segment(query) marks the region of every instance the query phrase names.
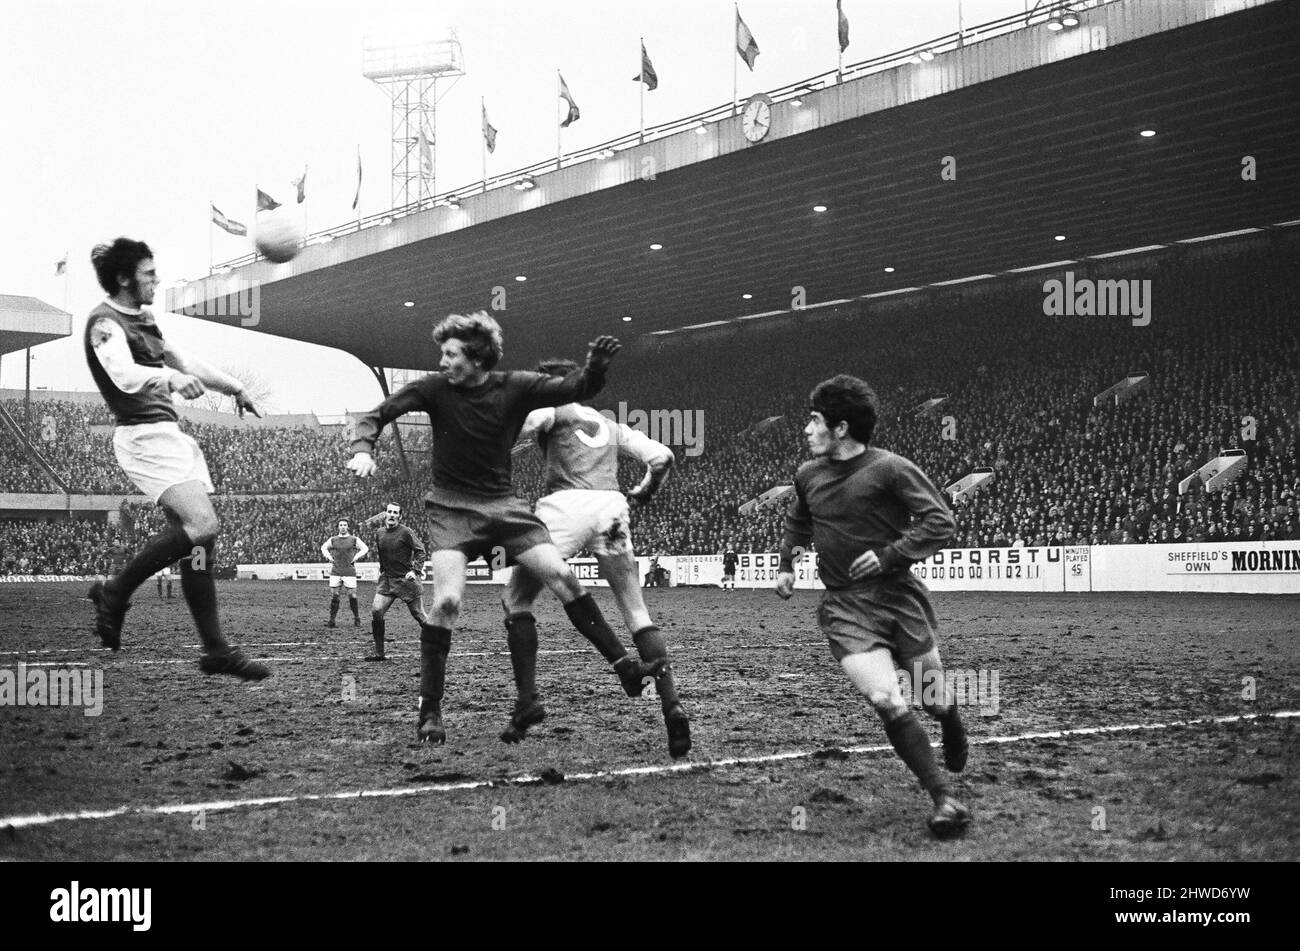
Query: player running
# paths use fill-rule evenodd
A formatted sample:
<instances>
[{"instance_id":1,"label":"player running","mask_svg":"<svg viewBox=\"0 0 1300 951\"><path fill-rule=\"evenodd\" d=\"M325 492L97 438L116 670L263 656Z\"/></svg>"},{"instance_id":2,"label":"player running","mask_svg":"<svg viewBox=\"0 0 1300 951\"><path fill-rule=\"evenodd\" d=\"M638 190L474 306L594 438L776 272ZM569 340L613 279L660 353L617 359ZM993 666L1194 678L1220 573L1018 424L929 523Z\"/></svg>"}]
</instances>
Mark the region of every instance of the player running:
<instances>
[{"instance_id":1,"label":"player running","mask_svg":"<svg viewBox=\"0 0 1300 951\"><path fill-rule=\"evenodd\" d=\"M180 559L181 589L196 624L203 647L200 668L206 674L229 674L248 680L262 680L271 672L229 645L221 632L216 601L214 548L220 525L208 494L214 491L204 456L196 441L181 431L170 393L177 392L187 399L199 398L208 387L233 396L241 417L245 411L261 416L239 381L165 342L148 306L152 304L158 280L152 253L146 244L120 237L110 245L97 245L90 256L98 278L108 297L91 311L84 336L84 350L89 369L116 422L113 443L115 455L125 474L163 509L169 526L151 538L116 575L91 587L89 596L96 608L96 631L104 645L115 651L120 648L122 628L132 593L153 574Z\"/></svg>"},{"instance_id":2,"label":"player running","mask_svg":"<svg viewBox=\"0 0 1300 951\"><path fill-rule=\"evenodd\" d=\"M811 393L811 418L804 431L814 460L801 465L795 477L795 496L788 509L775 592L788 600L794 587L793 561L812 538L819 554L818 567L827 590L818 609L818 622L829 640L831 652L882 719L890 744L932 797L936 808L928 826L941 839L961 833L971 821L969 809L953 797L936 761L925 730L904 701L894 667L896 660L912 681L912 696L921 696L925 710L942 724L945 766L953 773L963 770L969 749L951 685L946 685L934 631L936 623L926 587L909 572L909 565L938 551L955 532L955 522L936 487L914 463L890 452L869 446L878 417L877 398L865 381L843 374L819 384ZM917 669L925 683L945 683L941 705L916 680Z\"/></svg>"},{"instance_id":3,"label":"player running","mask_svg":"<svg viewBox=\"0 0 1300 951\"><path fill-rule=\"evenodd\" d=\"M587 548L595 554L602 576L608 582L643 662L664 661L656 682L669 739L669 752L675 759L686 755L690 748L689 720L678 698L665 638L651 619L642 596L630 532L629 501L644 506L661 486L675 461L671 449L622 423L613 426L602 414L577 402L535 410L526 418L521 438L535 435L546 457L545 484L547 493L535 507L561 557L567 559ZM518 693L515 711L501 740L509 743L521 741L529 724L540 722L544 716L535 681L538 638L532 607L544 585L525 570L516 568L502 598L507 634ZM618 487L618 455L628 454L648 467L642 481L625 497ZM555 377L565 377L579 368L572 360L542 362L537 371Z\"/></svg>"},{"instance_id":4,"label":"player running","mask_svg":"<svg viewBox=\"0 0 1300 951\"><path fill-rule=\"evenodd\" d=\"M401 506L389 502L385 508L384 523L377 536L376 545L378 551L380 575L372 605L372 636L375 647L374 653L365 657L365 661L380 662L385 661L385 615L396 598L403 601L423 632L429 622L422 603L422 582L426 550L416 534L407 526L400 524Z\"/></svg>"},{"instance_id":5,"label":"player running","mask_svg":"<svg viewBox=\"0 0 1300 951\"><path fill-rule=\"evenodd\" d=\"M325 541L321 547L322 555L331 562L331 571L328 582L331 593L329 620L326 627L336 628L336 617L340 603L340 589L347 589L349 605L354 618L354 627L360 627L357 593L357 575L355 563L369 552L369 547L358 536L351 534L350 523L347 519L340 519L337 524L338 533Z\"/></svg>"},{"instance_id":6,"label":"player running","mask_svg":"<svg viewBox=\"0 0 1300 951\"><path fill-rule=\"evenodd\" d=\"M620 346L614 337L601 336L591 343L586 367L560 380L540 373L494 371L503 351L500 326L484 311L467 316L451 315L434 328L434 340L441 349L440 370L404 387L357 423L348 468L362 478L375 472L372 449L384 425L411 411L427 412L431 421L433 489L425 496L432 549L431 562L436 593L432 621L421 634L421 694L417 734L421 742L445 742L441 711L451 634L462 604L467 561L480 556L493 557L495 548L503 550L509 562L525 566L560 598L572 623L609 660L629 696L640 696L644 679L657 673L659 668L634 660L607 624L591 596L585 592L550 539L545 526L511 490L511 450L529 412L547 406L557 406L587 398L603 388L605 372Z\"/></svg>"}]
</instances>

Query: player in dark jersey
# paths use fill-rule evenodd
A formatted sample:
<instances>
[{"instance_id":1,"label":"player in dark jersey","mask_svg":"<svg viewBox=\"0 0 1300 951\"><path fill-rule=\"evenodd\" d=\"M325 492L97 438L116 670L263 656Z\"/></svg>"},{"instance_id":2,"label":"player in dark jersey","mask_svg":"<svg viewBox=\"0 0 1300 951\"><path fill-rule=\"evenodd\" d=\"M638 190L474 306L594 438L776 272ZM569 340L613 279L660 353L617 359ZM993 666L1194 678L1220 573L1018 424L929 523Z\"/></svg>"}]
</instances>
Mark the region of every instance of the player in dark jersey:
<instances>
[{"instance_id":1,"label":"player in dark jersey","mask_svg":"<svg viewBox=\"0 0 1300 951\"><path fill-rule=\"evenodd\" d=\"M348 591L349 605L354 618L354 626L360 626L357 593L357 575L355 563L366 555L369 549L363 540L351 533L348 519L340 519L337 524L338 533L325 541L321 547L322 555L331 562L329 585L331 596L327 627L334 628L340 603L340 588Z\"/></svg>"},{"instance_id":2,"label":"player in dark jersey","mask_svg":"<svg viewBox=\"0 0 1300 951\"><path fill-rule=\"evenodd\" d=\"M412 617L421 625L422 635L429 622L422 603L422 582L426 550L416 535L408 526L400 524L401 507L395 503L387 503L385 511L384 522L376 537L380 574L372 606L372 635L375 653L365 656L366 661L381 662L385 660L385 616L393 601L399 599L405 603Z\"/></svg>"},{"instance_id":3,"label":"player in dark jersey","mask_svg":"<svg viewBox=\"0 0 1300 951\"><path fill-rule=\"evenodd\" d=\"M208 494L213 488L201 449L193 439L180 431L171 397L173 391L190 400L199 397L209 387L234 396L241 417L246 410L260 416L239 381L166 343L149 309L158 281L152 253L145 243L118 237L111 245L97 245L90 255L100 284L109 296L90 313L84 336L84 350L90 372L116 421L113 443L117 460L131 480L164 510L169 527L148 539L132 559L114 576L93 586L88 594L96 609L96 630L105 646L117 651L131 594L154 573L180 559L181 589L195 622L204 649L199 665L203 672L228 674L255 681L269 676L269 670L229 645L221 631L216 601L214 548L220 525Z\"/></svg>"},{"instance_id":4,"label":"player in dark jersey","mask_svg":"<svg viewBox=\"0 0 1300 951\"><path fill-rule=\"evenodd\" d=\"M723 552L723 575L721 587L725 590L735 591L735 575L738 562L738 555L735 550L735 543L733 541L728 543L727 549Z\"/></svg>"},{"instance_id":5,"label":"player in dark jersey","mask_svg":"<svg viewBox=\"0 0 1300 951\"><path fill-rule=\"evenodd\" d=\"M536 514L546 526L554 545L566 559L586 549L594 553L643 662L664 661L655 681L673 759L685 756L691 748L689 720L678 695L665 637L650 616L641 593L632 542L629 506L648 504L676 462L671 449L623 423L614 423L589 406L576 403L534 410L527 418L521 436L535 436L546 457L545 486L547 494L537 501ZM509 725L500 737L506 742L522 741L528 725L542 716L535 676L538 639L533 605L543 586L524 569L515 569L502 597L507 635L519 697ZM647 467L641 482L624 497L618 485L619 456L629 456ZM538 371L562 378L579 367L570 360L550 360L539 365Z\"/></svg>"},{"instance_id":6,"label":"player in dark jersey","mask_svg":"<svg viewBox=\"0 0 1300 951\"><path fill-rule=\"evenodd\" d=\"M794 584L793 563L812 539L817 547L819 573L827 589L818 611L819 624L829 640L832 654L880 716L892 745L934 800L936 809L928 824L937 837L959 835L970 822L970 811L953 797L935 759L925 729L904 701L895 669L896 660L912 681L912 693L942 725L945 766L954 773L965 768L968 744L951 685L944 684L941 699L922 686L943 682L943 669L934 634L936 623L926 587L910 573L909 566L939 550L955 531L955 522L938 490L914 462L870 445L878 414L876 395L864 381L843 374L819 384L811 394L811 418L804 431L814 460L802 465L795 476L795 494L788 509L775 591L783 598L790 598Z\"/></svg>"},{"instance_id":7,"label":"player in dark jersey","mask_svg":"<svg viewBox=\"0 0 1300 951\"><path fill-rule=\"evenodd\" d=\"M483 311L468 316L450 315L435 328L434 339L441 349L440 370L404 387L357 423L348 469L365 478L377 469L371 453L382 427L406 413L418 411L429 414L432 433L433 486L425 500L430 532L435 600L432 618L421 634L421 694L418 733L421 742L444 742L446 734L441 713L451 632L460 612L469 559L504 555L508 563L524 565L560 598L572 623L609 660L629 696L640 696L645 681L663 668L634 660L607 624L591 596L585 592L550 539L545 526L513 492L511 484L511 451L529 411L581 400L601 390L607 366L621 347L615 338L603 335L591 343L586 366L560 380L540 373L494 371L503 351L500 326Z\"/></svg>"}]
</instances>

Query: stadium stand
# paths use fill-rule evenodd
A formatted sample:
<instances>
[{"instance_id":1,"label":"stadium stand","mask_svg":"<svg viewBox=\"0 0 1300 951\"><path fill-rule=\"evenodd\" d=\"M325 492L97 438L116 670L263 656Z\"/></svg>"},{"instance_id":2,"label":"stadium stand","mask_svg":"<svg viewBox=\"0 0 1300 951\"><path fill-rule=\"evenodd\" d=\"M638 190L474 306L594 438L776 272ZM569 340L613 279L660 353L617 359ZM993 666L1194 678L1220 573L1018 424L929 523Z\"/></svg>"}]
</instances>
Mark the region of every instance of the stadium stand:
<instances>
[{"instance_id":1,"label":"stadium stand","mask_svg":"<svg viewBox=\"0 0 1300 951\"><path fill-rule=\"evenodd\" d=\"M743 323L722 333L669 335L658 347L622 356L596 407L703 413L703 452L675 445L679 466L653 505L633 515L638 549L645 554L775 550L781 537L783 506L740 515L740 506L777 485L786 484L806 455L801 434L812 384L846 371L870 380L882 400L876 443L915 460L941 487L984 465L996 470L994 482L955 506L959 527L953 546L1095 544L1300 538L1300 468L1296 453L1300 386L1300 279L1295 240L1284 236L1266 247L1244 244L1075 266L1093 277L1152 280L1153 320L1142 328L1121 317L1047 317L1042 313L1044 272L992 286L931 291L873 303L854 316L826 318L812 312ZM219 561L252 563L312 561L336 517L367 519L392 499L416 513L428 476L415 464L411 484L400 481L396 465L385 466L385 480L358 485L343 469L348 449L341 431L318 427L274 428L211 425L187 420L182 424L205 446L227 539ZM0 521L0 573L91 573L107 570L121 545L129 546L160 517L150 504L125 502L119 527L96 521ZM92 405L43 399L33 405L33 440L74 491L131 495L112 457L107 417ZM0 492L50 492L50 483L9 432L0 432ZM1178 492L1178 483L1228 447L1246 450L1247 472L1219 492ZM541 492L541 455L530 447L515 455L516 492L532 500ZM1137 367L1152 380L1121 404L1093 405L1094 396ZM940 394L949 396L936 413L918 416L914 407ZM641 475L630 467L620 475L628 489ZM21 420L21 403L7 402L10 415ZM393 460L387 438L378 453Z\"/></svg>"}]
</instances>

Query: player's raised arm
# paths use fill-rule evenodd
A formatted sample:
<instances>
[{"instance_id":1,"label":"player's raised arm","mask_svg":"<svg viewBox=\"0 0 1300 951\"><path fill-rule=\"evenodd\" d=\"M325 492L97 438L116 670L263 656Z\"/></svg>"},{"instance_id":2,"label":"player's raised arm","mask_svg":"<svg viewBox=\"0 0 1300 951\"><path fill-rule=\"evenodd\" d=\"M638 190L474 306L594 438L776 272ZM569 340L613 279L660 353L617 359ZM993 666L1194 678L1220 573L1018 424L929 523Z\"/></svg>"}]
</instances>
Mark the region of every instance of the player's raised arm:
<instances>
[{"instance_id":1,"label":"player's raised arm","mask_svg":"<svg viewBox=\"0 0 1300 951\"><path fill-rule=\"evenodd\" d=\"M640 483L627 493L631 502L640 505L648 503L665 481L676 461L674 454L667 446L620 422L618 427L619 449L621 454L631 455L646 465L646 472Z\"/></svg>"},{"instance_id":2,"label":"player's raised arm","mask_svg":"<svg viewBox=\"0 0 1300 951\"><path fill-rule=\"evenodd\" d=\"M172 343L166 343L163 355L163 362L168 366L199 381L205 387L233 396L240 417L247 411L260 418L262 414L247 396L244 385L241 381L195 356L181 353Z\"/></svg>"},{"instance_id":3,"label":"player's raised arm","mask_svg":"<svg viewBox=\"0 0 1300 951\"><path fill-rule=\"evenodd\" d=\"M586 365L561 378L539 373L517 374L526 380L525 404L531 409L583 401L600 392L605 383L605 375L611 362L622 346L613 336L603 335L590 342Z\"/></svg>"},{"instance_id":4,"label":"player's raised arm","mask_svg":"<svg viewBox=\"0 0 1300 951\"><path fill-rule=\"evenodd\" d=\"M924 559L943 548L956 531L956 522L941 493L919 467L906 458L896 457L896 465L891 475L893 492L904 502L913 517L913 522L900 538L877 552L882 571L888 572Z\"/></svg>"},{"instance_id":5,"label":"player's raised arm","mask_svg":"<svg viewBox=\"0 0 1300 951\"><path fill-rule=\"evenodd\" d=\"M195 378L170 366L159 367L145 366L135 362L123 331L114 320L101 317L95 321L90 333L92 347L97 359L116 387L124 393L133 394L156 382L166 383L171 391L178 392L187 399L196 398L204 393L203 384Z\"/></svg>"},{"instance_id":6,"label":"player's raised arm","mask_svg":"<svg viewBox=\"0 0 1300 951\"><path fill-rule=\"evenodd\" d=\"M419 411L428 412L433 419L433 403L423 395L426 379L411 383L393 394L355 424L354 437L350 445L353 456L346 467L360 477L372 475L377 467L373 460L374 446L384 426L408 412Z\"/></svg>"}]
</instances>

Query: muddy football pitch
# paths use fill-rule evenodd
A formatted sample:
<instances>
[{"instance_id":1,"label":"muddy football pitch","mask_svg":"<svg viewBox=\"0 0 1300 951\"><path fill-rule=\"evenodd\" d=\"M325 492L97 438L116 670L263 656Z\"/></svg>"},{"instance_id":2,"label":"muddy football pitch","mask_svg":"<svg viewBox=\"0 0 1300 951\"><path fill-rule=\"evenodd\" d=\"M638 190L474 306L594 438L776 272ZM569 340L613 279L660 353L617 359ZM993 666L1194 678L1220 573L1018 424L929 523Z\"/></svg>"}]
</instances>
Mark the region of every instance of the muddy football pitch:
<instances>
[{"instance_id":1,"label":"muddy football pitch","mask_svg":"<svg viewBox=\"0 0 1300 951\"><path fill-rule=\"evenodd\" d=\"M274 677L255 685L199 673L195 635L183 600L162 601L148 584L136 594L119 654L98 647L83 584L0 584L0 674L14 686L0 701L0 860L763 860L1295 860L1299 857L1300 597L1146 594L1078 595L935 593L945 665L957 677L973 750L954 787L976 818L960 841L935 842L926 831L929 801L891 750L876 716L848 684L816 627L813 591L782 602L767 590L668 589L646 591L652 614L669 639L695 742L688 759L670 760L656 698L630 699L552 599L539 605L539 683L549 718L516 747L499 741L514 696L496 588L470 587L449 664L445 747L415 744L419 630L398 603L388 615L388 663L368 663L370 585L361 585L362 627L342 608L337 629L324 628L329 596L324 583L230 581L219 584L227 634L274 669ZM73 671L87 689L79 704L13 692L18 684L68 682ZM607 590L595 597L610 619L618 616ZM101 670L97 716L88 699Z\"/></svg>"}]
</instances>

